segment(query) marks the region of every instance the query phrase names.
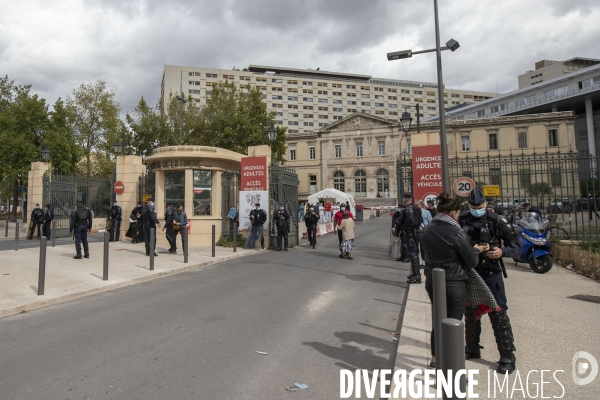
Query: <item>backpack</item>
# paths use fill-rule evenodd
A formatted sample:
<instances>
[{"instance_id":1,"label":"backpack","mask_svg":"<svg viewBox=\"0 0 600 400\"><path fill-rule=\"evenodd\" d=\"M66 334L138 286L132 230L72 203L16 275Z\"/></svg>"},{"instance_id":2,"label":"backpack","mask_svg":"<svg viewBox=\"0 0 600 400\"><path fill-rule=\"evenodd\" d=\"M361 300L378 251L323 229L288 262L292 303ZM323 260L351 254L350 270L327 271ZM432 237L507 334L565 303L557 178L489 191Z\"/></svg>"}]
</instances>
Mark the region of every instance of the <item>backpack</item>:
<instances>
[{"instance_id":1,"label":"backpack","mask_svg":"<svg viewBox=\"0 0 600 400\"><path fill-rule=\"evenodd\" d=\"M413 217L414 215L413 222L413 227L416 229L420 229L423 222L422 212L420 208L417 206L413 204L414 205L411 205L413 209Z\"/></svg>"}]
</instances>

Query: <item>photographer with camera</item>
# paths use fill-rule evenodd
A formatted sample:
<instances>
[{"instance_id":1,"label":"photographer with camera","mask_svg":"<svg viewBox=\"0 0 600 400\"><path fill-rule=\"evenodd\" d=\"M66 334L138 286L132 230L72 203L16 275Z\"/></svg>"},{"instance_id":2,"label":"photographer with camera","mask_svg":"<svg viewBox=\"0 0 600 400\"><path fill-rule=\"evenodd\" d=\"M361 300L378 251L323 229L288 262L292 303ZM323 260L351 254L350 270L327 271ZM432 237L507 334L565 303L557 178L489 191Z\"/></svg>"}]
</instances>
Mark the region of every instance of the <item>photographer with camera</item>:
<instances>
[{"instance_id":1,"label":"photographer with camera","mask_svg":"<svg viewBox=\"0 0 600 400\"><path fill-rule=\"evenodd\" d=\"M473 245L489 245L489 251L479 253L479 261L475 270L482 278L490 290L502 310L489 312L490 320L500 355L497 371L501 373L512 373L516 367L514 340L513 333L507 313L507 300L504 287L503 272L506 277L502 257L516 257L520 252L520 246L518 237L510 225L506 217L487 210L488 204L480 189L476 187L468 197L469 212L462 213L459 217L458 222L470 238ZM473 308L467 307L465 313L465 326L466 344L465 353L466 359L480 358L480 346L481 322L476 316Z\"/></svg>"}]
</instances>

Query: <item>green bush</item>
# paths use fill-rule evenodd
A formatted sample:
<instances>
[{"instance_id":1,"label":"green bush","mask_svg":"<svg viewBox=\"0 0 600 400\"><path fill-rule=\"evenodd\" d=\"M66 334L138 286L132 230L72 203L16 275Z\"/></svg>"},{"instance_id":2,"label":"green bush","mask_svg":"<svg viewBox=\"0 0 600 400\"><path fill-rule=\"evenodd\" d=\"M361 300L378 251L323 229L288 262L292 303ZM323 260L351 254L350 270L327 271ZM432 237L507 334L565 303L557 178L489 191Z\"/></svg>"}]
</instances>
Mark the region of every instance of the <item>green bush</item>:
<instances>
[{"instance_id":1,"label":"green bush","mask_svg":"<svg viewBox=\"0 0 600 400\"><path fill-rule=\"evenodd\" d=\"M233 237L230 235L221 235L221 236L217 242L216 241L216 246L227 247L232 248L233 246ZM240 233L238 233L237 238L237 244L238 248L243 246L245 241L245 237Z\"/></svg>"},{"instance_id":2,"label":"green bush","mask_svg":"<svg viewBox=\"0 0 600 400\"><path fill-rule=\"evenodd\" d=\"M598 254L600 254L600 240L583 240L585 241L580 241L579 245L581 249L587 251L592 252Z\"/></svg>"}]
</instances>

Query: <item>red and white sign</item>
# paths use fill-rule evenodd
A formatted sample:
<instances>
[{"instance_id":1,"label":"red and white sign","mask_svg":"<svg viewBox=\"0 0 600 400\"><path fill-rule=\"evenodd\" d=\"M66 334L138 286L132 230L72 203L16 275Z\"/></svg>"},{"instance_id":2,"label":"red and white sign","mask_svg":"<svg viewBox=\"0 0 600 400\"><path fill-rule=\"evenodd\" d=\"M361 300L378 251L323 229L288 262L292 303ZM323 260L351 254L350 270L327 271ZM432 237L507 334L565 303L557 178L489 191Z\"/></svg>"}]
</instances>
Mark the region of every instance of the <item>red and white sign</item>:
<instances>
[{"instance_id":1,"label":"red and white sign","mask_svg":"<svg viewBox=\"0 0 600 400\"><path fill-rule=\"evenodd\" d=\"M428 145L426 146L417 146L412 148L412 164L413 186L413 196L414 200L421 200L425 201L429 198L438 196L443 190L442 178L441 145Z\"/></svg>"},{"instance_id":2,"label":"red and white sign","mask_svg":"<svg viewBox=\"0 0 600 400\"><path fill-rule=\"evenodd\" d=\"M453 187L453 191L460 197L468 197L472 191L475 187L475 182L471 178L467 177L458 177L454 182Z\"/></svg>"},{"instance_id":3,"label":"red and white sign","mask_svg":"<svg viewBox=\"0 0 600 400\"><path fill-rule=\"evenodd\" d=\"M266 156L262 156L258 157L244 157L241 161L241 184L240 191L268 191L267 182L267 175L268 171L267 164L267 160Z\"/></svg>"},{"instance_id":4,"label":"red and white sign","mask_svg":"<svg viewBox=\"0 0 600 400\"><path fill-rule=\"evenodd\" d=\"M119 181L116 181L114 184L114 192L119 195L124 193L124 186L123 182Z\"/></svg>"}]
</instances>

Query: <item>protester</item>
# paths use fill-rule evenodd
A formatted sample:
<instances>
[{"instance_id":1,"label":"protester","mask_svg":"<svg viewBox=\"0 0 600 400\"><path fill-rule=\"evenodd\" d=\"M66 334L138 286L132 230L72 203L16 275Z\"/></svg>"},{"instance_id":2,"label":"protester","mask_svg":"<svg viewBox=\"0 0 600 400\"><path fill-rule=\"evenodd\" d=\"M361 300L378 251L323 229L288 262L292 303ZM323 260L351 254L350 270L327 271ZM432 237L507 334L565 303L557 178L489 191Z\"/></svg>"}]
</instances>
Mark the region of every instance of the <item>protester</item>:
<instances>
[{"instance_id":1,"label":"protester","mask_svg":"<svg viewBox=\"0 0 600 400\"><path fill-rule=\"evenodd\" d=\"M447 318L462 320L467 302L467 282L469 278L468 271L473 269L477 264L479 260L478 254L489 249L489 245L478 245L472 246L470 238L460 226L456 220L460 209L460 198L450 198L449 194L445 192L438 197L438 213L424 229L421 236L421 249L425 262L424 274L426 279L425 288L432 304L434 300L432 274L433 268L441 268L445 270L446 284L446 298ZM431 348L432 360L430 367L435 368L435 351L434 333L432 327L431 334Z\"/></svg>"},{"instance_id":2,"label":"protester","mask_svg":"<svg viewBox=\"0 0 600 400\"><path fill-rule=\"evenodd\" d=\"M342 203L340 206L340 211L337 212L334 216L334 224L336 231L337 229L339 243L340 253L340 257L342 257L343 253L341 249L341 245L343 240L343 235L341 227L341 223L343 219L343 215L344 211L348 211L349 218L354 219L354 217L350 210L346 208L346 206Z\"/></svg>"},{"instance_id":3,"label":"protester","mask_svg":"<svg viewBox=\"0 0 600 400\"><path fill-rule=\"evenodd\" d=\"M353 259L352 252L353 247L354 243L354 230L355 224L354 220L350 216L350 212L346 210L343 213L343 218L341 223L340 228L342 232L342 241L341 246L342 254L340 258Z\"/></svg>"}]
</instances>

